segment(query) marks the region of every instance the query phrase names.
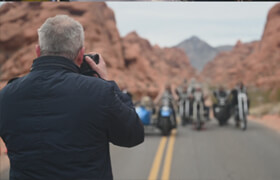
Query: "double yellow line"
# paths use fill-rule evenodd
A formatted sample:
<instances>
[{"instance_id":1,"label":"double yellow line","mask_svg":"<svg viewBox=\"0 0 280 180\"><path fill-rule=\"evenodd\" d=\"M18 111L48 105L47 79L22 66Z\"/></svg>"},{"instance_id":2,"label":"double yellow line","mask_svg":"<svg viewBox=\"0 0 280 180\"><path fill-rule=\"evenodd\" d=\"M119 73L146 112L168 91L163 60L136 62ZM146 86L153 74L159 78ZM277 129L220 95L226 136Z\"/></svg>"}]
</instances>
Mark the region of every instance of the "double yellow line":
<instances>
[{"instance_id":1,"label":"double yellow line","mask_svg":"<svg viewBox=\"0 0 280 180\"><path fill-rule=\"evenodd\" d=\"M164 164L161 176L161 180L169 180L170 176L170 172L172 160L173 153L175 141L176 134L177 132L176 130L172 130L168 143L165 157L164 162ZM164 152L167 142L168 138L165 136L164 135L161 139L153 164L149 175L148 180L157 180Z\"/></svg>"}]
</instances>

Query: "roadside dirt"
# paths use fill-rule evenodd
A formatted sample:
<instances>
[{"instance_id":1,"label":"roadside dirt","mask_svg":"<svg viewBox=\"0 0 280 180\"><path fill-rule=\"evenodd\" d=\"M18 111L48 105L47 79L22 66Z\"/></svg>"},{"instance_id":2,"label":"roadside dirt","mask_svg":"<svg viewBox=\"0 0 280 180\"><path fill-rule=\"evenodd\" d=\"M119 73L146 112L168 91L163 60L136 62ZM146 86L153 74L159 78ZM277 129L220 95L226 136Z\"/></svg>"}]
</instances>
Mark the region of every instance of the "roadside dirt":
<instances>
[{"instance_id":1,"label":"roadside dirt","mask_svg":"<svg viewBox=\"0 0 280 180\"><path fill-rule=\"evenodd\" d=\"M279 134L280 132L280 116L278 115L265 115L260 117L254 116L249 116L249 119L256 122L264 125L270 128L276 130Z\"/></svg>"}]
</instances>

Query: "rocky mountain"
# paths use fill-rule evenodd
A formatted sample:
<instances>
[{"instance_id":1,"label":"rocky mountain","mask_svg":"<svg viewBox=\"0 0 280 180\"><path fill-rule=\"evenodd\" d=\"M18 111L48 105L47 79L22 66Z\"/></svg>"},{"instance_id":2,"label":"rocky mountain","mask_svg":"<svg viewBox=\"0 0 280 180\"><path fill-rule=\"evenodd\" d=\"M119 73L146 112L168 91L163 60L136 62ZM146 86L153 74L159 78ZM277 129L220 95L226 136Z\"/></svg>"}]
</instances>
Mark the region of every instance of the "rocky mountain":
<instances>
[{"instance_id":1,"label":"rocky mountain","mask_svg":"<svg viewBox=\"0 0 280 180\"><path fill-rule=\"evenodd\" d=\"M138 36L136 32L130 33L124 37L120 37L116 24L114 13L106 4L101 2L83 3L43 3L28 2L24 3L6 3L0 7L0 89L5 86L9 79L16 76L22 76L29 73L33 60L36 58L35 51L35 46L37 43L37 30L47 18L60 14L66 14L77 20L83 25L85 32L85 42L86 52L95 51L101 53L107 64L110 79L116 80L121 87L127 87L134 95L139 96L143 94L148 94L154 97L158 92L160 87L167 82L178 84L182 82L184 78L189 78L197 73L191 66L188 58L183 51L176 48L162 48L158 46L152 46L149 41Z\"/></svg>"},{"instance_id":2,"label":"rocky mountain","mask_svg":"<svg viewBox=\"0 0 280 180\"><path fill-rule=\"evenodd\" d=\"M247 67L246 58L252 54L254 50L258 46L258 42L244 43L240 41L238 41L232 50L233 51L219 53L215 58L214 60L207 63L203 70L201 74L204 80L218 85L222 85L226 84L232 87L238 82L244 79Z\"/></svg>"},{"instance_id":3,"label":"rocky mountain","mask_svg":"<svg viewBox=\"0 0 280 180\"><path fill-rule=\"evenodd\" d=\"M214 83L222 83L227 85L232 86L238 81L242 81L249 85L255 86L270 90L272 95L277 96L279 95L280 83L280 4L278 3L269 11L261 40L257 42L248 43L244 43L238 42L237 43L232 51L218 55L214 60L206 65L202 73L203 77L208 79Z\"/></svg>"},{"instance_id":4,"label":"rocky mountain","mask_svg":"<svg viewBox=\"0 0 280 180\"><path fill-rule=\"evenodd\" d=\"M190 60L191 65L200 71L203 69L204 65L208 63L209 61L213 60L216 55L220 52L224 51L228 51L232 49L232 46L228 45L216 47L213 47L206 42L202 40L195 36L192 36L192 37L183 41L177 45L175 47L179 48L185 51L185 52L188 56Z\"/></svg>"}]
</instances>

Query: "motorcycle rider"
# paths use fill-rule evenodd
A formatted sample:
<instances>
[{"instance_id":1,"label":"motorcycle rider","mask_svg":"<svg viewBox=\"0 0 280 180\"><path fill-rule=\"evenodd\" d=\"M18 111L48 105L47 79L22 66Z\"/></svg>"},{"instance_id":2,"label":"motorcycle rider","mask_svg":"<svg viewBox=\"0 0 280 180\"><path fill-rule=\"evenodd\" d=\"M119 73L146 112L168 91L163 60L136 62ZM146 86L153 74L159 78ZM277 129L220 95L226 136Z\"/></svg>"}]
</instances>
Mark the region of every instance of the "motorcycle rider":
<instances>
[{"instance_id":1,"label":"motorcycle rider","mask_svg":"<svg viewBox=\"0 0 280 180\"><path fill-rule=\"evenodd\" d=\"M193 96L193 94L195 90L195 84L196 86L195 81L195 80L196 79L192 78L188 86L188 90L187 90L189 95L192 96Z\"/></svg>"},{"instance_id":2,"label":"motorcycle rider","mask_svg":"<svg viewBox=\"0 0 280 180\"><path fill-rule=\"evenodd\" d=\"M176 99L178 102L182 99L187 97L189 93L188 94L188 89L187 80L185 79L181 86L180 86L175 90L176 98Z\"/></svg>"},{"instance_id":3,"label":"motorcycle rider","mask_svg":"<svg viewBox=\"0 0 280 180\"><path fill-rule=\"evenodd\" d=\"M224 97L226 97L228 94L223 86L220 86L218 90L219 91L214 91L214 94L215 98Z\"/></svg>"},{"instance_id":4,"label":"motorcycle rider","mask_svg":"<svg viewBox=\"0 0 280 180\"><path fill-rule=\"evenodd\" d=\"M187 93L188 88L187 81L185 78L181 86L178 87L175 92L176 94L176 99L179 100L182 95Z\"/></svg>"},{"instance_id":5,"label":"motorcycle rider","mask_svg":"<svg viewBox=\"0 0 280 180\"><path fill-rule=\"evenodd\" d=\"M238 93L241 92L245 93L247 96L248 101L247 99L248 110L250 106L250 103L246 87L244 86L243 82L239 82L233 90L232 88L231 95L231 102L232 108L234 111L234 116L237 128L238 127L240 126L240 120L238 114L235 110L237 109L238 105Z\"/></svg>"},{"instance_id":6,"label":"motorcycle rider","mask_svg":"<svg viewBox=\"0 0 280 180\"><path fill-rule=\"evenodd\" d=\"M191 107L190 108L191 104L192 96L191 92L189 92L189 88L186 80L184 80L183 84L179 87L176 89L176 93L178 102L178 110L181 117L182 125L185 125L187 123L183 116L184 116L184 113L187 113L187 112L184 111L184 109L187 110L186 107L187 106L186 101L188 100L188 114L186 118L189 118L191 115L190 111Z\"/></svg>"},{"instance_id":7,"label":"motorcycle rider","mask_svg":"<svg viewBox=\"0 0 280 180\"><path fill-rule=\"evenodd\" d=\"M193 101L194 96L195 88L196 85L195 80L196 79L192 78L188 86L188 90L187 90L190 101L190 116L193 117L193 103L194 99Z\"/></svg>"},{"instance_id":8,"label":"motorcycle rider","mask_svg":"<svg viewBox=\"0 0 280 180\"><path fill-rule=\"evenodd\" d=\"M168 101L169 105L172 110L172 114L173 118L171 118L172 120L172 127L175 128L177 127L176 116L175 110L174 107L174 102L175 98L174 97L176 96L173 87L172 89L172 85L168 82L168 84L167 82L163 88L161 88L161 89L154 102L156 102L153 104L158 104L160 107L164 104L162 103Z\"/></svg>"},{"instance_id":9,"label":"motorcycle rider","mask_svg":"<svg viewBox=\"0 0 280 180\"><path fill-rule=\"evenodd\" d=\"M220 98L224 98L228 96L228 93L223 86L219 86L219 89L213 92L215 93L213 93L215 98L215 103L213 105L214 109L218 104L219 97Z\"/></svg>"},{"instance_id":10,"label":"motorcycle rider","mask_svg":"<svg viewBox=\"0 0 280 180\"><path fill-rule=\"evenodd\" d=\"M141 120L144 125L156 124L155 123L155 122L153 118L152 117L154 113L155 109L154 111L154 105L152 99L148 96L143 96L141 99L140 104L136 109L136 111Z\"/></svg>"},{"instance_id":11,"label":"motorcycle rider","mask_svg":"<svg viewBox=\"0 0 280 180\"><path fill-rule=\"evenodd\" d=\"M197 113L199 113L199 114L201 118L202 124L203 124L205 119L204 116L204 97L202 89L200 84L197 84L193 94L193 119L196 121L198 117L197 118ZM196 111L198 110L197 108L198 104L200 108L199 107L199 112Z\"/></svg>"}]
</instances>

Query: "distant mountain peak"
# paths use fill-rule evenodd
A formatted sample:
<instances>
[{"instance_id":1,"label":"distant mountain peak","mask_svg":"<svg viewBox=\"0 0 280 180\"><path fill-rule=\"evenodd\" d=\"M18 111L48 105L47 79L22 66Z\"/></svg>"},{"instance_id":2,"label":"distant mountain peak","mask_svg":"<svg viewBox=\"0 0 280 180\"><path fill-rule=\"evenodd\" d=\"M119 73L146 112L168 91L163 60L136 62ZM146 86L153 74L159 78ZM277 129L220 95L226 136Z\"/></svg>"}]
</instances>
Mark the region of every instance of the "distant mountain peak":
<instances>
[{"instance_id":1,"label":"distant mountain peak","mask_svg":"<svg viewBox=\"0 0 280 180\"><path fill-rule=\"evenodd\" d=\"M192 43L204 43L208 44L206 42L202 40L197 36L191 36L190 38L186 39L180 43L179 44L187 43L191 42Z\"/></svg>"},{"instance_id":2,"label":"distant mountain peak","mask_svg":"<svg viewBox=\"0 0 280 180\"><path fill-rule=\"evenodd\" d=\"M186 53L190 60L191 65L200 71L202 70L205 64L214 59L214 58L219 52L224 51L231 50L232 48L232 46L226 45L225 46L213 47L206 42L207 41L202 40L197 36L194 35L189 38L183 41L174 47L176 47L182 49Z\"/></svg>"},{"instance_id":3,"label":"distant mountain peak","mask_svg":"<svg viewBox=\"0 0 280 180\"><path fill-rule=\"evenodd\" d=\"M192 36L187 40L200 40L200 38L194 35Z\"/></svg>"}]
</instances>

